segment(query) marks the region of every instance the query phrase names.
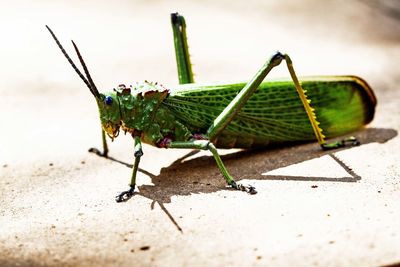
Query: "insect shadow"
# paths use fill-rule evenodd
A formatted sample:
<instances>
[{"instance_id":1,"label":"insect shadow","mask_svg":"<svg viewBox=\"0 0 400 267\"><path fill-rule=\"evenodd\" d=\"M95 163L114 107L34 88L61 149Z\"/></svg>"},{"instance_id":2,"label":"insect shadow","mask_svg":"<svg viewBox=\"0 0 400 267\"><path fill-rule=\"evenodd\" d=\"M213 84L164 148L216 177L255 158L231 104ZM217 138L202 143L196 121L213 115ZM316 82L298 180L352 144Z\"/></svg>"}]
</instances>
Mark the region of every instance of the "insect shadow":
<instances>
[{"instance_id":1,"label":"insect shadow","mask_svg":"<svg viewBox=\"0 0 400 267\"><path fill-rule=\"evenodd\" d=\"M320 149L316 143L301 143L303 144L290 145L254 150L245 150L221 156L227 167L236 179L263 180L313 181L334 182L356 182L362 179L359 175L337 157L334 153L351 148L352 147L346 147L332 151L324 151ZM170 197L180 195L187 195L199 193L210 193L225 190L233 190L225 186L225 181L216 166L212 156L202 156L189 159L200 151L192 150L184 156L174 161L170 166L162 168L159 175L155 175L143 169L139 168L140 172L150 177L154 185L144 185L138 186L139 190L136 194L152 200L151 209L157 203L180 232L184 232L163 204L172 202ZM349 175L345 177L317 177L269 175L264 175L263 173L309 160L320 157L326 155L328 155L340 165ZM362 145L375 142L380 143L384 143L398 135L397 131L393 129L377 128L367 128L354 133ZM132 169L132 165L114 158L110 157L108 159L122 164Z\"/></svg>"},{"instance_id":2,"label":"insect shadow","mask_svg":"<svg viewBox=\"0 0 400 267\"><path fill-rule=\"evenodd\" d=\"M351 148L352 147L346 147L332 151L323 151L319 149L315 143L302 143L304 144L282 146L255 150L245 150L221 156L231 174L239 180L243 179L256 180L283 180L306 181L345 182L356 182L362 178L337 157L333 153ZM172 196L181 195L189 195L195 193L209 193L224 190L232 190L226 187L225 181L216 166L212 156L203 156L187 159L193 156L199 151L192 150L184 156L173 162L170 166L162 168L159 175L155 175L143 169L139 168L140 172L151 177L153 185L144 185L138 186L139 190L139 194L156 202L163 203L170 203ZM263 173L288 166L305 161L320 157L325 155L328 155L347 171L349 175L345 177L314 177L279 175L264 175ZM384 143L398 135L396 130L392 129L378 128L367 128L354 133L362 145L374 142ZM132 169L132 165L118 160L109 156L110 160L121 163Z\"/></svg>"}]
</instances>

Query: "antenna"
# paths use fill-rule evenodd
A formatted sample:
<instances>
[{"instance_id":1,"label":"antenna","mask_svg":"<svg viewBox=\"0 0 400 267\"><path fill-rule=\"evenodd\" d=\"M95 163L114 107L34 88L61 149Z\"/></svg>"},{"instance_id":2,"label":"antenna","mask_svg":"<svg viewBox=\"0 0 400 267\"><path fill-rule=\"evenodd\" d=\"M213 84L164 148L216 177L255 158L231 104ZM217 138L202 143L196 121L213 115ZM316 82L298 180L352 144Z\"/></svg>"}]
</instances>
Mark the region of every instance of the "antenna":
<instances>
[{"instance_id":1,"label":"antenna","mask_svg":"<svg viewBox=\"0 0 400 267\"><path fill-rule=\"evenodd\" d=\"M100 95L92 79L88 69L80 53L78 48L74 42L75 41L71 40L72 43L78 56L78 57L83 68L89 83L91 88L92 93L97 97L101 96Z\"/></svg>"},{"instance_id":2,"label":"antenna","mask_svg":"<svg viewBox=\"0 0 400 267\"><path fill-rule=\"evenodd\" d=\"M74 43L73 44L83 67L88 78L87 80L85 77L77 67L72 60L59 41L56 36L50 28L50 27L46 25L46 27L49 31L53 38L65 57L66 57L68 61L75 71L87 86L93 95L94 95L97 99L100 95L96 87L93 82L86 66L80 54L78 49Z\"/></svg>"}]
</instances>

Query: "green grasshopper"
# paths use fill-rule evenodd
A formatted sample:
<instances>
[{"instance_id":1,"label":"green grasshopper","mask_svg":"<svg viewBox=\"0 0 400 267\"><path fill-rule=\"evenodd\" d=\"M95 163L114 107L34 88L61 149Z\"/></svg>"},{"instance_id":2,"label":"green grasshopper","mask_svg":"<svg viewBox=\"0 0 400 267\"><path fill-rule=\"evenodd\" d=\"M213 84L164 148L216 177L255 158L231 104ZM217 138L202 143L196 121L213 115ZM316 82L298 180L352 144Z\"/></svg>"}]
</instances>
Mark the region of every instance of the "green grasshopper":
<instances>
[{"instance_id":1,"label":"green grasshopper","mask_svg":"<svg viewBox=\"0 0 400 267\"><path fill-rule=\"evenodd\" d=\"M235 189L255 194L255 187L236 183L225 167L216 148L255 148L282 143L317 140L323 149L334 149L347 145L358 145L356 138L352 137L336 142L327 143L324 139L349 133L367 124L373 119L376 103L376 99L372 90L363 79L353 76L337 76L313 77L298 79L289 56L278 52L272 55L250 81L246 83L194 84L187 42L185 21L183 16L173 12L171 16L179 81L181 85L167 89L160 84L145 81L129 87L121 84L111 92L100 93L94 83L83 59L76 45L72 42L86 76L81 73L64 49L50 28L46 26L64 55L94 96L99 109L102 131L103 152L97 152L107 158L108 152L106 133L112 140L118 136L120 129L131 134L134 140L134 161L129 189L116 196L116 202L126 201L134 195L139 162L142 155L142 142L161 148L179 148L208 150L212 153L217 165L228 185ZM263 81L268 73L282 62L285 62L292 80ZM309 99L314 100L311 108Z\"/></svg>"}]
</instances>

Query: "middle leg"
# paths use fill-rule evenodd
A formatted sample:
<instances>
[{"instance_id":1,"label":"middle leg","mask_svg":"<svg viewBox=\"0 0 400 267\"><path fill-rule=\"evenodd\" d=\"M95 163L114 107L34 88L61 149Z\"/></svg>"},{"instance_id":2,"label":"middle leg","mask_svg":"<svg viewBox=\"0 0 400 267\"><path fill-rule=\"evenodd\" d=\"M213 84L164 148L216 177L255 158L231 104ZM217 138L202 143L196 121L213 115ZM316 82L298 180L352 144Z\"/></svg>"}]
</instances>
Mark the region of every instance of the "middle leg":
<instances>
[{"instance_id":1,"label":"middle leg","mask_svg":"<svg viewBox=\"0 0 400 267\"><path fill-rule=\"evenodd\" d=\"M176 141L170 142L166 144L166 148L178 148L195 149L208 150L212 153L218 167L220 171L224 177L228 185L235 189L248 192L250 194L256 194L257 192L253 186L246 186L236 182L229 173L223 163L214 144L207 140L192 140L190 141Z\"/></svg>"}]
</instances>

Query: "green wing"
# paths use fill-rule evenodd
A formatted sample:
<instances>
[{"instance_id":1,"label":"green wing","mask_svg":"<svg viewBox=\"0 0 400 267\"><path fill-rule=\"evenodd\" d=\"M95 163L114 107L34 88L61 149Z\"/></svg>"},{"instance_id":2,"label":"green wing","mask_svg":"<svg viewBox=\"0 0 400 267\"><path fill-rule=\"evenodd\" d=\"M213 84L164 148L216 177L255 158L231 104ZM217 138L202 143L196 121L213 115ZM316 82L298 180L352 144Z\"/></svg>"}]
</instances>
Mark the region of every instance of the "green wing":
<instances>
[{"instance_id":1,"label":"green wing","mask_svg":"<svg viewBox=\"0 0 400 267\"><path fill-rule=\"evenodd\" d=\"M273 143L315 140L314 134L306 113L292 82L288 80L282 81L263 82L258 89L234 119L216 140L217 146L230 148L235 147L245 148L263 146ZM376 99L370 87L360 78L352 76L300 78L302 85L311 101L311 106L315 108L316 114L324 135L332 137L348 133L357 129L371 121L373 117L376 103ZM214 120L244 86L245 82L235 84L203 85L192 84L180 86L172 90L169 97L164 100L163 105L169 108L180 122L187 126L194 133L205 133Z\"/></svg>"}]
</instances>

